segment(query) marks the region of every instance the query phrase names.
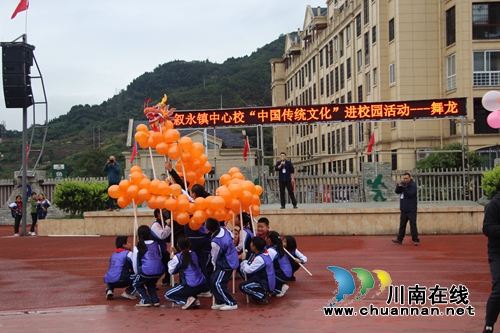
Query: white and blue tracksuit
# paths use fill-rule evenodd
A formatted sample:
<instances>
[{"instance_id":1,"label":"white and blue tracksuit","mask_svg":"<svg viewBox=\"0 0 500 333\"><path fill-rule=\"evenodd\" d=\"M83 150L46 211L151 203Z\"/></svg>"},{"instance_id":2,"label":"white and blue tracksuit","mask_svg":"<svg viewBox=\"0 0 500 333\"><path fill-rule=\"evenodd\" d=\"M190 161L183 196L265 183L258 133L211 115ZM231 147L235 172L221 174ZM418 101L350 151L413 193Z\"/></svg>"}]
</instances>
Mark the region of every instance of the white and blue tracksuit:
<instances>
[{"instance_id":1,"label":"white and blue tracksuit","mask_svg":"<svg viewBox=\"0 0 500 333\"><path fill-rule=\"evenodd\" d=\"M139 255L137 247L134 247L133 258L133 267L136 275L133 284L133 286L141 297L141 302L146 304L155 303L159 303L159 298L157 294L156 285L159 278L163 275L164 271L161 254L160 246L154 240L146 240L145 243L148 250L143 256Z\"/></svg>"},{"instance_id":2,"label":"white and blue tracksuit","mask_svg":"<svg viewBox=\"0 0 500 333\"><path fill-rule=\"evenodd\" d=\"M288 282L293 274L293 272L291 264L286 253L280 258L275 246L273 244L268 250L272 259L273 259L273 263L275 271L276 281L276 286L274 292L281 293L282 286Z\"/></svg>"},{"instance_id":3,"label":"white and blue tracksuit","mask_svg":"<svg viewBox=\"0 0 500 333\"><path fill-rule=\"evenodd\" d=\"M232 233L222 226L212 235L211 250L212 262L215 268L214 271L210 277L210 285L212 293L214 296L217 304L221 304L236 305L237 303L232 297L227 286L232 274L233 270L239 266L239 260L233 240Z\"/></svg>"},{"instance_id":4,"label":"white and blue tracksuit","mask_svg":"<svg viewBox=\"0 0 500 333\"><path fill-rule=\"evenodd\" d=\"M129 250L122 248L117 248L110 258L108 270L104 277L104 281L106 284L106 291L111 290L113 291L116 288L126 288L126 290L129 294L133 293L134 289L132 286L132 278L133 273L132 254Z\"/></svg>"},{"instance_id":5,"label":"white and blue tracksuit","mask_svg":"<svg viewBox=\"0 0 500 333\"><path fill-rule=\"evenodd\" d=\"M246 294L250 295L255 299L263 299L266 297L266 293L275 290L275 286L276 280L273 261L272 257L270 255L268 250L264 250L252 256L248 261L246 260L242 261L240 267L243 272L249 276L247 281L244 281L239 284L239 289Z\"/></svg>"}]
</instances>

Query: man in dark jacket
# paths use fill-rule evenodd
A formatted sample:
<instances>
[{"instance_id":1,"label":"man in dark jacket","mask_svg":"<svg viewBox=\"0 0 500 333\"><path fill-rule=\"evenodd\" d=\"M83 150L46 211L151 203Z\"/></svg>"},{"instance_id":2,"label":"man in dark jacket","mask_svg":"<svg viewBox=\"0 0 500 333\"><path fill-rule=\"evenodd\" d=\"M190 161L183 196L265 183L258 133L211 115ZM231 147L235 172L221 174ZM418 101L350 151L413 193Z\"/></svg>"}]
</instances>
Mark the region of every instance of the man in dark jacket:
<instances>
[{"instance_id":1,"label":"man in dark jacket","mask_svg":"<svg viewBox=\"0 0 500 333\"><path fill-rule=\"evenodd\" d=\"M419 245L418 231L416 222L417 214L417 184L411 179L411 175L408 173L404 173L402 182L398 184L395 190L395 193L400 194L400 225L397 239L391 241L401 245L405 235L407 223L409 220L411 235L415 246Z\"/></svg>"},{"instance_id":2,"label":"man in dark jacket","mask_svg":"<svg viewBox=\"0 0 500 333\"><path fill-rule=\"evenodd\" d=\"M500 312L500 184L497 185L497 193L485 208L485 211L483 223L483 234L488 237L488 260L490 267L490 272L492 279L492 291L488 299L486 306L485 326L483 332L493 332L493 327L497 319Z\"/></svg>"},{"instance_id":3,"label":"man in dark jacket","mask_svg":"<svg viewBox=\"0 0 500 333\"><path fill-rule=\"evenodd\" d=\"M293 205L293 208L297 209L297 202L294 193L294 169L293 164L289 161L287 159L286 153L282 152L280 154L281 159L277 163L274 170L278 172L281 207L281 209L285 209L285 187L287 190Z\"/></svg>"},{"instance_id":4,"label":"man in dark jacket","mask_svg":"<svg viewBox=\"0 0 500 333\"><path fill-rule=\"evenodd\" d=\"M119 185L121 178L120 171L121 173L121 166L116 160L114 156L110 156L103 168L103 172L107 172L108 176L108 189L113 185ZM114 199L112 198L108 195L108 207L107 211L113 211L114 207ZM120 210L118 206L116 210L116 212Z\"/></svg>"}]
</instances>

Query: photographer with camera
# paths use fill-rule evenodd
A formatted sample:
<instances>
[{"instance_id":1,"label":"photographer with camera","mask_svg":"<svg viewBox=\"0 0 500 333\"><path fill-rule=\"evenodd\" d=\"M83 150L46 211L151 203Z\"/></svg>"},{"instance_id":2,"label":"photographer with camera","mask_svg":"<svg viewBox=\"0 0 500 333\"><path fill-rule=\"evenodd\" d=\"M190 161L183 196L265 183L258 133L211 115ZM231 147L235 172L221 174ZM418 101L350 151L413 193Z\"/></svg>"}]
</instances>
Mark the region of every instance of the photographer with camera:
<instances>
[{"instance_id":1,"label":"photographer with camera","mask_svg":"<svg viewBox=\"0 0 500 333\"><path fill-rule=\"evenodd\" d=\"M120 171L121 173L121 166L116 160L114 156L110 156L103 168L103 172L107 172L108 176L108 189L113 185L119 185L121 178ZM114 209L114 199L108 196L108 207L107 211L113 211ZM116 211L120 210L118 206L117 205Z\"/></svg>"},{"instance_id":2,"label":"photographer with camera","mask_svg":"<svg viewBox=\"0 0 500 333\"><path fill-rule=\"evenodd\" d=\"M408 173L403 173L403 181L398 184L395 190L395 193L400 194L400 224L397 238L391 242L401 245L405 236L407 223L410 222L410 228L411 236L415 246L419 245L418 231L416 222L417 216L417 184L411 179L411 175Z\"/></svg>"}]
</instances>

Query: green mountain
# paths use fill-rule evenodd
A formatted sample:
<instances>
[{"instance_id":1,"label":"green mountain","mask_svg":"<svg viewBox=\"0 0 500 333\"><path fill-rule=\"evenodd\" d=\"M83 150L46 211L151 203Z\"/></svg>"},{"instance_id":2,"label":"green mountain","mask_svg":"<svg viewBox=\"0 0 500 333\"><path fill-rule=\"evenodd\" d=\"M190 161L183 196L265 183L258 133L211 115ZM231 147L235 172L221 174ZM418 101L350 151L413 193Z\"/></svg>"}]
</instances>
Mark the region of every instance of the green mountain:
<instances>
[{"instance_id":1,"label":"green mountain","mask_svg":"<svg viewBox=\"0 0 500 333\"><path fill-rule=\"evenodd\" d=\"M68 113L50 121L43 156L37 169L50 171L53 163L66 163L68 177L103 176L101 169L108 156L112 154L120 161L125 161L121 153L129 148L125 146L129 119L143 119L143 104L145 99L152 98L152 104L158 103L164 94L168 95L168 104L179 110L215 109L221 107L221 99L223 108L271 105L271 95L270 86L271 78L269 60L282 56L286 37L282 34L278 39L258 49L250 55L239 58L230 58L221 64L204 61L187 61L177 60L160 65L151 72L147 72L133 80L126 88L99 105L74 105ZM0 179L13 178L13 172L21 168L22 133L17 131L8 131L0 125L3 140L0 144L0 151L3 157L0 167ZM256 147L255 127L247 129L251 146ZM35 138L32 150L39 149L42 138L41 134ZM272 140L266 140L265 152L271 152ZM271 136L270 129L266 129L266 136ZM33 156L29 167L35 163ZM92 167L90 162L95 161L96 166ZM47 172L48 178L52 174Z\"/></svg>"}]
</instances>

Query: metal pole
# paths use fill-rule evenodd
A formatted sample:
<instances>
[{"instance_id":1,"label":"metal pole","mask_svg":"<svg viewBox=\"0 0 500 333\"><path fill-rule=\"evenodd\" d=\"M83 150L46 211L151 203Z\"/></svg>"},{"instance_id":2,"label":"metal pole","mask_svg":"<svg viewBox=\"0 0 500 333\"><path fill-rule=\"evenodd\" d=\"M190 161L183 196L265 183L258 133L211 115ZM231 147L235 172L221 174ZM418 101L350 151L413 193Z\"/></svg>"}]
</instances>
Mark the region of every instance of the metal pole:
<instances>
[{"instance_id":1,"label":"metal pole","mask_svg":"<svg viewBox=\"0 0 500 333\"><path fill-rule=\"evenodd\" d=\"M27 141L27 108L23 106L23 138L22 143L23 141L22 152L22 187L21 191L22 203L22 231L21 235L25 236L27 235L26 230L27 206L28 200L29 198L26 197L27 191L27 153L26 149Z\"/></svg>"}]
</instances>

